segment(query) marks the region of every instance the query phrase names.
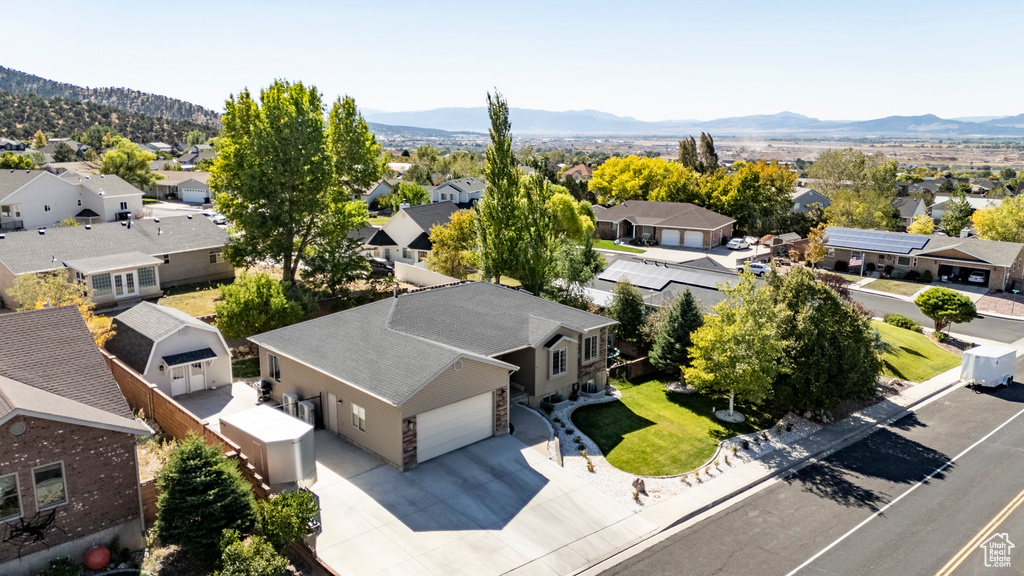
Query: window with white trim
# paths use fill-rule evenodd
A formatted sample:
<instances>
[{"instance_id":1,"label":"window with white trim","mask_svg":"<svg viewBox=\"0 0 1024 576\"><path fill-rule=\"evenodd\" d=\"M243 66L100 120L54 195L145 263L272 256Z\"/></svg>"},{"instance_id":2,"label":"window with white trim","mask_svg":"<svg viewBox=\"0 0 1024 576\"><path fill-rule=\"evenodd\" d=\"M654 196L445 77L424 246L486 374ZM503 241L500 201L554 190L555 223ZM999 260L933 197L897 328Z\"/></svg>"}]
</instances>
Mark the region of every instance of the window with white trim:
<instances>
[{"instance_id":1,"label":"window with white trim","mask_svg":"<svg viewBox=\"0 0 1024 576\"><path fill-rule=\"evenodd\" d=\"M32 473L37 509L41 510L58 506L67 503L67 498L63 462L57 462L32 469Z\"/></svg>"},{"instance_id":2,"label":"window with white trim","mask_svg":"<svg viewBox=\"0 0 1024 576\"><path fill-rule=\"evenodd\" d=\"M827 247L826 250L826 256L829 257L834 257L835 255L835 251L833 247Z\"/></svg>"},{"instance_id":3,"label":"window with white trim","mask_svg":"<svg viewBox=\"0 0 1024 576\"><path fill-rule=\"evenodd\" d=\"M155 266L150 266L148 267L143 267L138 269L138 278L140 286L156 286Z\"/></svg>"},{"instance_id":4,"label":"window with white trim","mask_svg":"<svg viewBox=\"0 0 1024 576\"><path fill-rule=\"evenodd\" d=\"M282 381L281 380L281 374L279 360L277 356L268 353L268 365L269 369L268 371L271 378L278 382Z\"/></svg>"},{"instance_id":5,"label":"window with white trim","mask_svg":"<svg viewBox=\"0 0 1024 576\"><path fill-rule=\"evenodd\" d=\"M583 358L584 362L589 362L596 359L598 355L599 346L598 345L598 335L593 335L584 339L583 350Z\"/></svg>"},{"instance_id":6,"label":"window with white trim","mask_svg":"<svg viewBox=\"0 0 1024 576\"><path fill-rule=\"evenodd\" d=\"M365 432L365 421L366 417L364 408L353 403L352 408L352 423L354 427L361 431Z\"/></svg>"},{"instance_id":7,"label":"window with white trim","mask_svg":"<svg viewBox=\"0 0 1024 576\"><path fill-rule=\"evenodd\" d=\"M222 256L222 248L217 248L209 251L209 263L214 264L225 262Z\"/></svg>"},{"instance_id":8,"label":"window with white trim","mask_svg":"<svg viewBox=\"0 0 1024 576\"><path fill-rule=\"evenodd\" d=\"M567 371L567 350L564 348L551 351L551 375L554 377L563 374Z\"/></svg>"},{"instance_id":9,"label":"window with white trim","mask_svg":"<svg viewBox=\"0 0 1024 576\"><path fill-rule=\"evenodd\" d=\"M165 254L161 257L162 259L164 264L169 264L170 262L169 254Z\"/></svg>"},{"instance_id":10,"label":"window with white trim","mask_svg":"<svg viewBox=\"0 0 1024 576\"><path fill-rule=\"evenodd\" d=\"M908 256L901 256L897 257L897 265L900 266L910 266L911 262L911 258Z\"/></svg>"},{"instance_id":11,"label":"window with white trim","mask_svg":"<svg viewBox=\"0 0 1024 576\"><path fill-rule=\"evenodd\" d=\"M77 200L77 206L81 207L82 206L82 202L79 198L79 200Z\"/></svg>"},{"instance_id":12,"label":"window with white trim","mask_svg":"<svg viewBox=\"0 0 1024 576\"><path fill-rule=\"evenodd\" d=\"M18 481L16 472L6 475L0 476L0 521L17 517L21 515L21 510Z\"/></svg>"},{"instance_id":13,"label":"window with white trim","mask_svg":"<svg viewBox=\"0 0 1024 576\"><path fill-rule=\"evenodd\" d=\"M402 255L403 259L411 259L412 256L409 248L403 247L402 250Z\"/></svg>"},{"instance_id":14,"label":"window with white trim","mask_svg":"<svg viewBox=\"0 0 1024 576\"><path fill-rule=\"evenodd\" d=\"M111 273L103 273L101 274L96 274L92 275L92 284L93 296L104 296L112 294Z\"/></svg>"},{"instance_id":15,"label":"window with white trim","mask_svg":"<svg viewBox=\"0 0 1024 576\"><path fill-rule=\"evenodd\" d=\"M44 204L44 212L48 212L51 211L51 206L48 204Z\"/></svg>"}]
</instances>

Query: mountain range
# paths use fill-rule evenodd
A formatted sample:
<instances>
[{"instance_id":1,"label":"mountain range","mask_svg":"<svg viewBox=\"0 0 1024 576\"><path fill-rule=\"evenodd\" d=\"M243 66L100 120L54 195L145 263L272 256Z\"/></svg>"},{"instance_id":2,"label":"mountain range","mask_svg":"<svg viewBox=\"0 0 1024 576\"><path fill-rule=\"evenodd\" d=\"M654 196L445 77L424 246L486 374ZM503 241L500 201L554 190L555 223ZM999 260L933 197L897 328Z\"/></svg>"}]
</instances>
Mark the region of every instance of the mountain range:
<instances>
[{"instance_id":1,"label":"mountain range","mask_svg":"<svg viewBox=\"0 0 1024 576\"><path fill-rule=\"evenodd\" d=\"M1007 117L985 117L946 119L930 114L915 116L895 116L863 121L822 120L791 112L781 112L776 114L730 117L704 121L691 119L683 120L645 121L593 110L555 112L534 109L510 108L510 119L514 133L520 134L575 136L580 135L628 135L683 136L705 131L717 135L770 135L860 137L880 136L921 137L977 136L1000 137L1024 137L1024 114ZM364 117L371 123L394 126L405 126L447 131L486 132L490 125L485 107L441 108L423 111L391 112L363 110Z\"/></svg>"}]
</instances>

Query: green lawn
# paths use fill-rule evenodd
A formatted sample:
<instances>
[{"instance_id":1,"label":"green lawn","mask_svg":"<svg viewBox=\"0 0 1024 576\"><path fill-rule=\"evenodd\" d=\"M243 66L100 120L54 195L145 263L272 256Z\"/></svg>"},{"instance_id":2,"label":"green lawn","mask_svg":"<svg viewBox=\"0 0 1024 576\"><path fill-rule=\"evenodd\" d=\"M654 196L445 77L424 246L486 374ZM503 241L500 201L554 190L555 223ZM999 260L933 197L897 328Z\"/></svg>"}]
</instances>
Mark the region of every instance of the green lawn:
<instances>
[{"instance_id":1,"label":"green lawn","mask_svg":"<svg viewBox=\"0 0 1024 576\"><path fill-rule=\"evenodd\" d=\"M627 245L617 245L611 240L596 240L594 243L594 248L599 249L633 253L644 253L646 250Z\"/></svg>"},{"instance_id":2,"label":"green lawn","mask_svg":"<svg viewBox=\"0 0 1024 576\"><path fill-rule=\"evenodd\" d=\"M854 274L845 273L837 272L830 270L825 270L826 273L837 275L843 278L849 282L854 283L864 279L864 278L858 275Z\"/></svg>"},{"instance_id":3,"label":"green lawn","mask_svg":"<svg viewBox=\"0 0 1024 576\"><path fill-rule=\"evenodd\" d=\"M716 420L712 410L727 408L727 399L717 398L713 399L700 394L683 394L666 391L663 380L652 378L629 382L614 380L613 385L623 392L621 401L583 406L573 413L572 419L577 428L595 441L611 464L631 474L661 476L688 472L705 463L713 454L719 442L729 437L770 427L775 421L769 414L748 406L737 406L737 410L746 415L748 420L739 424L729 424Z\"/></svg>"},{"instance_id":4,"label":"green lawn","mask_svg":"<svg viewBox=\"0 0 1024 576\"><path fill-rule=\"evenodd\" d=\"M239 360L232 363L233 378L252 378L260 376L260 362L258 357Z\"/></svg>"},{"instance_id":5,"label":"green lawn","mask_svg":"<svg viewBox=\"0 0 1024 576\"><path fill-rule=\"evenodd\" d=\"M864 288L875 290L906 296L910 296L927 286L921 283L888 279L878 279L861 286Z\"/></svg>"},{"instance_id":6,"label":"green lawn","mask_svg":"<svg viewBox=\"0 0 1024 576\"><path fill-rule=\"evenodd\" d=\"M506 277L502 277L500 283L505 286L514 287L518 287L522 284L517 280L513 278ZM467 279L473 281L482 281L482 277L480 273L472 273L467 276Z\"/></svg>"},{"instance_id":7,"label":"green lawn","mask_svg":"<svg viewBox=\"0 0 1024 576\"><path fill-rule=\"evenodd\" d=\"M220 299L220 291L219 286L206 283L169 288L164 292L164 296L158 300L158 304L178 309L192 316L203 316L215 313L214 302Z\"/></svg>"},{"instance_id":8,"label":"green lawn","mask_svg":"<svg viewBox=\"0 0 1024 576\"><path fill-rule=\"evenodd\" d=\"M155 204L160 203L161 201L157 199L144 197L142 200L144 205Z\"/></svg>"},{"instance_id":9,"label":"green lawn","mask_svg":"<svg viewBox=\"0 0 1024 576\"><path fill-rule=\"evenodd\" d=\"M879 331L883 340L892 348L883 355L883 373L887 376L915 382L922 382L960 364L961 359L956 355L941 348L924 335L877 321L873 321L871 325Z\"/></svg>"},{"instance_id":10,"label":"green lawn","mask_svg":"<svg viewBox=\"0 0 1024 576\"><path fill-rule=\"evenodd\" d=\"M392 218L389 216L377 216L379 217L370 218L368 223L372 226L382 226L388 222Z\"/></svg>"}]
</instances>

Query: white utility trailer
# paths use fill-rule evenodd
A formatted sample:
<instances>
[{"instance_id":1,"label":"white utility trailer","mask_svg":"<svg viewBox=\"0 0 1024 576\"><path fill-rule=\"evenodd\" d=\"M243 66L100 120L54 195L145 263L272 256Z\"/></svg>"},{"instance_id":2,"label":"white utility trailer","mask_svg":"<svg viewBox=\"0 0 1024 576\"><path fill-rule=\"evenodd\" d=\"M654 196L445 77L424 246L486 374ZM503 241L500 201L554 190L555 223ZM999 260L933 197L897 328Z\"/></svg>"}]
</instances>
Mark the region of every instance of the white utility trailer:
<instances>
[{"instance_id":1,"label":"white utility trailer","mask_svg":"<svg viewBox=\"0 0 1024 576\"><path fill-rule=\"evenodd\" d=\"M970 349L965 351L962 356L961 381L969 385L976 385L988 387L1007 385L1013 382L1016 357L1016 349L1000 346L985 345Z\"/></svg>"}]
</instances>

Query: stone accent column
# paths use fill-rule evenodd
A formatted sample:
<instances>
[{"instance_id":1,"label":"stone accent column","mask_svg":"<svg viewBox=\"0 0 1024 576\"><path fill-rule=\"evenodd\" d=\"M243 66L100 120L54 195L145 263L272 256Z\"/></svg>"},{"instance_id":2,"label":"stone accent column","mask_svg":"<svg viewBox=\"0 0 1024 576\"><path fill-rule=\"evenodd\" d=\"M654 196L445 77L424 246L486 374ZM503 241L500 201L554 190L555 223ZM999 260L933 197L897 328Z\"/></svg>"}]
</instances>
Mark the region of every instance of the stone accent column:
<instances>
[{"instance_id":1,"label":"stone accent column","mask_svg":"<svg viewBox=\"0 0 1024 576\"><path fill-rule=\"evenodd\" d=\"M509 402L508 387L503 387L495 391L494 400L494 423L495 435L500 435L507 434L509 430Z\"/></svg>"},{"instance_id":2,"label":"stone accent column","mask_svg":"<svg viewBox=\"0 0 1024 576\"><path fill-rule=\"evenodd\" d=\"M402 455L402 466L403 470L409 469L415 466L417 462L417 436L416 417L414 416L403 420L402 437L403 448Z\"/></svg>"}]
</instances>

